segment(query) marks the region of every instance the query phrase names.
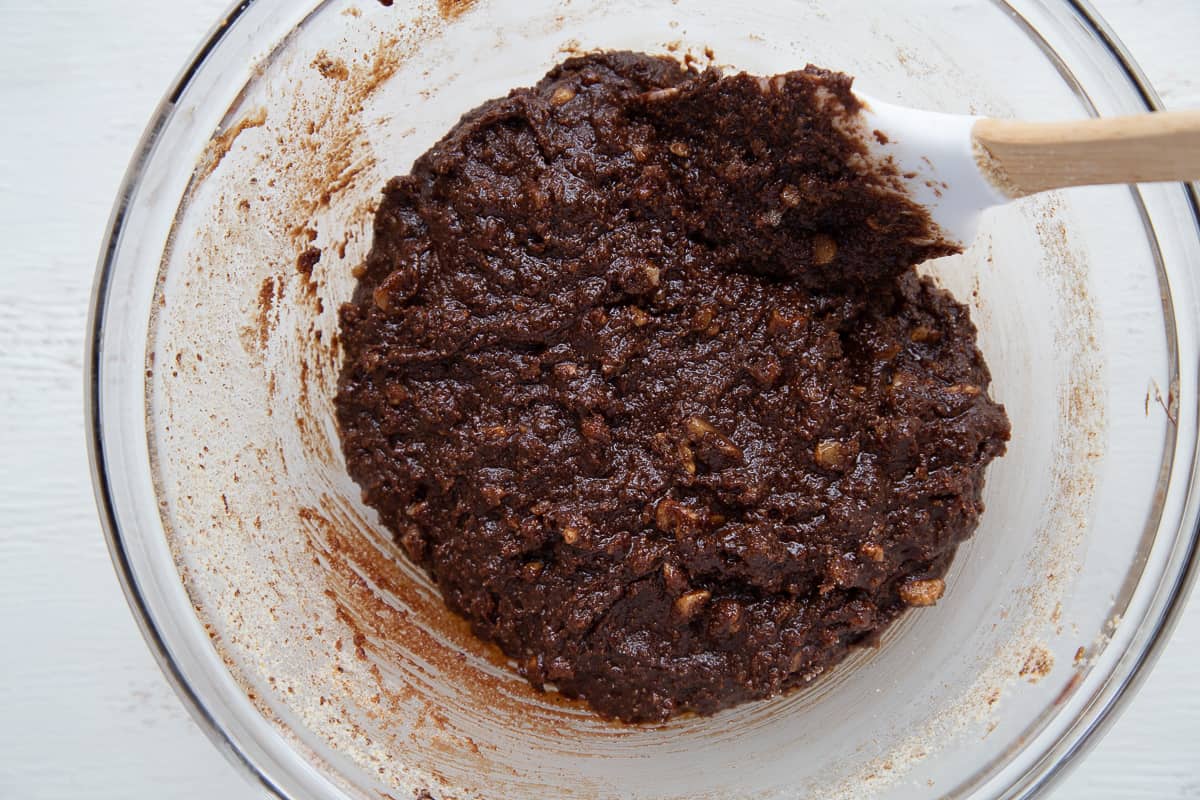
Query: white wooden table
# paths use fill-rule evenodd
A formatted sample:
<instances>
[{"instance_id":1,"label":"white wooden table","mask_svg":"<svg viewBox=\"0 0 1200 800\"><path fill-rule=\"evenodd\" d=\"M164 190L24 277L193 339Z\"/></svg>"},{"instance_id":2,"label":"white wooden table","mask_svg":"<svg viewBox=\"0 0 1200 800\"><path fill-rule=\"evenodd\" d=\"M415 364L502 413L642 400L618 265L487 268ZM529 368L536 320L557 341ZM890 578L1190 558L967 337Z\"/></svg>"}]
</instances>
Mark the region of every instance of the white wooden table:
<instances>
[{"instance_id":1,"label":"white wooden table","mask_svg":"<svg viewBox=\"0 0 1200 800\"><path fill-rule=\"evenodd\" d=\"M81 376L85 319L96 254L117 185L143 127L162 92L229 0L61 0L52 4L0 0L0 323L0 710L0 800L35 800L41 798L236 800L260 796L222 758L188 717L143 646L114 576L95 514L85 452ZM1140 695L1104 740L1055 793L1061 798L1200 798L1200 604L1197 597ZM1094 0L1147 72L1168 106L1200 108L1200 0Z\"/></svg>"}]
</instances>

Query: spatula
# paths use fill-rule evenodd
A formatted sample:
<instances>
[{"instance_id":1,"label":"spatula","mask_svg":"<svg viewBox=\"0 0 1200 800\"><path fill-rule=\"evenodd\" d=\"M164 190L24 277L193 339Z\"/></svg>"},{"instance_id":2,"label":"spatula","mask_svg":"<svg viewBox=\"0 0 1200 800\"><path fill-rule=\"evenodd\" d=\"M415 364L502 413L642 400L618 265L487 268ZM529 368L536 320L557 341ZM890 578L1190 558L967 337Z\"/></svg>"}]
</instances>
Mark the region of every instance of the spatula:
<instances>
[{"instance_id":1,"label":"spatula","mask_svg":"<svg viewBox=\"0 0 1200 800\"><path fill-rule=\"evenodd\" d=\"M869 143L874 153L892 158L912 199L927 208L945 238L966 248L975 238L981 213L987 208L1042 191L1084 185L1200 180L1200 111L1161 112L1110 118L1097 118L1063 122L1023 122L923 111L873 100L860 95Z\"/></svg>"}]
</instances>

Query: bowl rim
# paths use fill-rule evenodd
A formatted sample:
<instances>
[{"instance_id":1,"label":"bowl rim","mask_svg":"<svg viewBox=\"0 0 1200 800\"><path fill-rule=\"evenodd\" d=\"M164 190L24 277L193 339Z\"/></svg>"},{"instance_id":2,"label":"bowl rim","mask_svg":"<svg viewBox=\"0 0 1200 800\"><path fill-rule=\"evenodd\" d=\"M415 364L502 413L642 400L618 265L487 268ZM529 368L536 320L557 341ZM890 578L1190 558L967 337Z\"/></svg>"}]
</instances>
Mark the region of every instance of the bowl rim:
<instances>
[{"instance_id":1,"label":"bowl rim","mask_svg":"<svg viewBox=\"0 0 1200 800\"><path fill-rule=\"evenodd\" d=\"M97 511L115 572L138 628L164 676L197 725L243 776L284 800L290 795L253 762L234 737L219 724L176 663L142 593L116 515L101 418L101 353L110 281L130 205L158 141L184 92L210 55L238 21L258 0L235 0L226 12L217 20L187 60L150 117L123 176L105 230L93 280L84 345L84 410L87 451ZM1057 744L1068 746L1057 758L1050 751L1009 784L1004 795L1028 797L1040 794L1057 784L1096 745L1128 705L1149 674L1176 626L1200 571L1200 518L1193 524L1178 575L1157 618L1145 620L1149 630L1142 649L1127 664L1117 665L1098 701L1085 707ZM1160 97L1125 45L1088 0L1047 0L1060 3L1100 42L1126 77L1148 111L1165 110ZM1194 221L1200 226L1200 185L1186 183L1183 190ZM1200 464L1192 463L1193 480Z\"/></svg>"}]
</instances>

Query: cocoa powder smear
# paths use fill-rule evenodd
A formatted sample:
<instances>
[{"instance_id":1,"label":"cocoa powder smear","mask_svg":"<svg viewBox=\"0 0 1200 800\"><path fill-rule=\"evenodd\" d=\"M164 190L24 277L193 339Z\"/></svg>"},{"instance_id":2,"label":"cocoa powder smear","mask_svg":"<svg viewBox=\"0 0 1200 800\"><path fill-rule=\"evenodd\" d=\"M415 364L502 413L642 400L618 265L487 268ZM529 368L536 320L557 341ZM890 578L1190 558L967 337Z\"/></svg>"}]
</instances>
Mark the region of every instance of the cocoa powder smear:
<instances>
[{"instance_id":1,"label":"cocoa powder smear","mask_svg":"<svg viewBox=\"0 0 1200 800\"><path fill-rule=\"evenodd\" d=\"M408 556L430 573L449 606L513 658L528 681L586 699L600 714L626 721L658 721L688 710L705 714L808 682L880 633L908 607L936 603L954 550L978 525L985 466L1005 450L1010 428L1003 408L988 397L989 379L966 308L912 270L922 260L952 252L851 132L858 107L847 76L811 67L771 78L701 71L640 53L607 53L566 60L538 83L472 110L404 176L389 181L375 220L374 242L352 301L340 310L345 363L335 404L349 471Z\"/></svg>"}]
</instances>

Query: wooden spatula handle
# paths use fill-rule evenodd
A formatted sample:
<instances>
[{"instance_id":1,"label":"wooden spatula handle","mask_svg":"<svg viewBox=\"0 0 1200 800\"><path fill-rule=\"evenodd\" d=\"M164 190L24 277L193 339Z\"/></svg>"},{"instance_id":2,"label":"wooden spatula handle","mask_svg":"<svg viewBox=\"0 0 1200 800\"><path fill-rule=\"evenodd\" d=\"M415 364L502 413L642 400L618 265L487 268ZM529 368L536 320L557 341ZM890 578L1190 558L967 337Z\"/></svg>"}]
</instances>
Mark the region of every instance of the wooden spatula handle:
<instances>
[{"instance_id":1,"label":"wooden spatula handle","mask_svg":"<svg viewBox=\"0 0 1200 800\"><path fill-rule=\"evenodd\" d=\"M1036 123L990 119L979 120L972 129L978 164L993 183L1012 198L1050 189L1081 185L1200 180L1200 111L1180 111L1064 122Z\"/></svg>"}]
</instances>

